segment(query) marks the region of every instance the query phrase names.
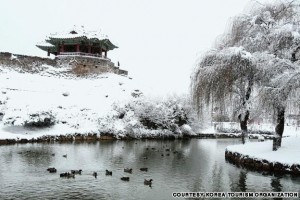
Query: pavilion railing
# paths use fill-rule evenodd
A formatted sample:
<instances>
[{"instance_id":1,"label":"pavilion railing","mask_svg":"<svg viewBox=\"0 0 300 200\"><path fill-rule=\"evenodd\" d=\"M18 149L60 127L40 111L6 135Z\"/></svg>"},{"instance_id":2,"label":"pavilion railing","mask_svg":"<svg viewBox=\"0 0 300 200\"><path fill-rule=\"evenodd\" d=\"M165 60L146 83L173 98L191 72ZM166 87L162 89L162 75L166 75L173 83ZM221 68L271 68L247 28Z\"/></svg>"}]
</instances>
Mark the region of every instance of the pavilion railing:
<instances>
[{"instance_id":1,"label":"pavilion railing","mask_svg":"<svg viewBox=\"0 0 300 200\"><path fill-rule=\"evenodd\" d=\"M83 52L60 52L59 56L80 56L91 57L95 57L100 58L105 60L109 60L110 62L110 59L100 54L85 53Z\"/></svg>"}]
</instances>

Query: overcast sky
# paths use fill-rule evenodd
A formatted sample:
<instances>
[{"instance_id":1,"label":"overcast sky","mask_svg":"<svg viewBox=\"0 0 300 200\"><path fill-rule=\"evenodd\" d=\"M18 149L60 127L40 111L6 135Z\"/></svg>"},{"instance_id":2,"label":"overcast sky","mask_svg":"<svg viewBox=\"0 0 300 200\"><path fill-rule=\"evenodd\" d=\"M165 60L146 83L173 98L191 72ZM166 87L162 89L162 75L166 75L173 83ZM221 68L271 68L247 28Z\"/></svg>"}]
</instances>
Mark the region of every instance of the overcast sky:
<instances>
[{"instance_id":1,"label":"overcast sky","mask_svg":"<svg viewBox=\"0 0 300 200\"><path fill-rule=\"evenodd\" d=\"M86 30L102 30L119 49L108 52L108 56L115 62L119 61L122 69L128 70L131 77L150 88L157 94L166 93L185 93L189 92L190 76L197 59L203 52L211 47L216 37L223 33L229 18L241 13L249 1L245 0L139 0L58 0L45 1L36 0L0 0L0 51L31 55L46 56L46 53L35 46L39 41L43 41L47 35L51 33L70 30L75 25L79 26L84 25Z\"/></svg>"}]
</instances>

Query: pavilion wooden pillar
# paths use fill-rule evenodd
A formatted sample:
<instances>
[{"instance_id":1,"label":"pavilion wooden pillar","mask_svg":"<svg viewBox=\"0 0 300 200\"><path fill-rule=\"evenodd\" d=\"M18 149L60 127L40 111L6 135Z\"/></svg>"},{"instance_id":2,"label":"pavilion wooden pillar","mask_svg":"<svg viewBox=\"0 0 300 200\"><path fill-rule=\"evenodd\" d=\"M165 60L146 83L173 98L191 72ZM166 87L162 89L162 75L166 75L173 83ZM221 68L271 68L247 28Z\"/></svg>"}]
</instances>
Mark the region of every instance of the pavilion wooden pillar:
<instances>
[{"instance_id":1,"label":"pavilion wooden pillar","mask_svg":"<svg viewBox=\"0 0 300 200\"><path fill-rule=\"evenodd\" d=\"M104 51L105 53L104 57L107 58L107 50Z\"/></svg>"},{"instance_id":2,"label":"pavilion wooden pillar","mask_svg":"<svg viewBox=\"0 0 300 200\"><path fill-rule=\"evenodd\" d=\"M64 52L64 44L62 43L60 47L60 52Z\"/></svg>"},{"instance_id":3,"label":"pavilion wooden pillar","mask_svg":"<svg viewBox=\"0 0 300 200\"><path fill-rule=\"evenodd\" d=\"M80 52L80 45L78 44L76 44L76 52Z\"/></svg>"}]
</instances>

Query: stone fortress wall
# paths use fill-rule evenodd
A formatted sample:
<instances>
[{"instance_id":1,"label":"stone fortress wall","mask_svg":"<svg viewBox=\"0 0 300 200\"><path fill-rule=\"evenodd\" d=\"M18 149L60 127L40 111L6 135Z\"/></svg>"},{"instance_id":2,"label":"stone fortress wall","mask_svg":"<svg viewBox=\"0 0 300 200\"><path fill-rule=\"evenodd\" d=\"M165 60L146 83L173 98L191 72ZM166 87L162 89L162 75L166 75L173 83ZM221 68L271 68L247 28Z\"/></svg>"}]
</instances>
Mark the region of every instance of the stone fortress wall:
<instances>
[{"instance_id":1,"label":"stone fortress wall","mask_svg":"<svg viewBox=\"0 0 300 200\"><path fill-rule=\"evenodd\" d=\"M71 72L78 75L93 74L99 74L108 72L117 74L122 75L128 75L128 71L120 69L120 68L115 66L113 62L108 59L94 57L88 56L58 56L54 59L38 57L37 56L33 56L14 54L7 52L0 52L0 65L4 66L8 66L14 68L21 68L21 70L34 72L40 66L46 64L54 67L58 67L66 65L71 67Z\"/></svg>"},{"instance_id":2,"label":"stone fortress wall","mask_svg":"<svg viewBox=\"0 0 300 200\"><path fill-rule=\"evenodd\" d=\"M4 66L17 67L21 68L26 71L27 70L31 70L35 67L45 64L49 65L54 66L56 65L56 61L52 59L39 57L35 56L30 56L24 55L14 54L7 52L0 52L0 65Z\"/></svg>"},{"instance_id":3,"label":"stone fortress wall","mask_svg":"<svg viewBox=\"0 0 300 200\"><path fill-rule=\"evenodd\" d=\"M102 73L106 73L106 72L124 75L128 75L128 71L122 70L118 67L115 66L113 62L112 62L108 59L94 57L86 56L57 56L57 61L58 65L62 65L67 64L72 67L74 73L79 74L87 74L94 73L92 74Z\"/></svg>"}]
</instances>

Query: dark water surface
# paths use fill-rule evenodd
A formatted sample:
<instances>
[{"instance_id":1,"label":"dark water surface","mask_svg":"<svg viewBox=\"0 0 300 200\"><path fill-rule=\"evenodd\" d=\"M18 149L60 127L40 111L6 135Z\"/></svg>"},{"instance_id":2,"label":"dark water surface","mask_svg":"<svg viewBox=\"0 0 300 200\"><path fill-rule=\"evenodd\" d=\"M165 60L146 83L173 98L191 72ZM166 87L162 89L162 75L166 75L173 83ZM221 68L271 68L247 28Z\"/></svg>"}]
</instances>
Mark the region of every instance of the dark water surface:
<instances>
[{"instance_id":1,"label":"dark water surface","mask_svg":"<svg viewBox=\"0 0 300 200\"><path fill-rule=\"evenodd\" d=\"M38 144L20 144L4 146L0 146L0 199L131 199L173 199L172 192L199 192L260 191L287 191L300 192L300 178L293 178L289 176L276 177L249 171L235 167L224 160L224 149L229 145L241 143L239 139L193 139L191 140L159 141L104 141L92 143ZM75 179L60 178L59 174L74 169L83 169L82 175L76 175ZM153 178L152 188L143 184L145 178ZM50 174L45 170L49 167L54 167L58 170L56 174ZM133 174L123 172L124 167L133 168ZM129 176L131 181L127 182L119 180L123 176ZM113 176L105 176L105 169L112 170ZM148 167L148 173L138 170L142 167ZM96 180L92 175L95 170L99 174ZM165 151L167 147L171 152ZM66 153L68 158L63 157ZM175 149L179 153L174 153Z\"/></svg>"}]
</instances>

